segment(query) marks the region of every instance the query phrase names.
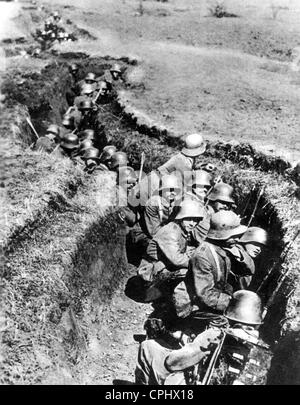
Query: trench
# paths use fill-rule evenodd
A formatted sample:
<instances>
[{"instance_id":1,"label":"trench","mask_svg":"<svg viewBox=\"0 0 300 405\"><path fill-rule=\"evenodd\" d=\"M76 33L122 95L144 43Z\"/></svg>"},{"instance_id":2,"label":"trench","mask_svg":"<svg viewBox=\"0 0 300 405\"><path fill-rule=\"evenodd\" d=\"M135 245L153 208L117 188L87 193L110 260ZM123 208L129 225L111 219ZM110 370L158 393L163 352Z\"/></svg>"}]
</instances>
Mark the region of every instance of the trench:
<instances>
[{"instance_id":1,"label":"trench","mask_svg":"<svg viewBox=\"0 0 300 405\"><path fill-rule=\"evenodd\" d=\"M93 196L101 187L109 194L114 193L108 184L113 184L113 178L104 175L92 176L84 175L79 168L74 179L64 185L63 199L59 193L47 202L42 215L35 217L13 233L4 247L6 263L2 274L7 291L6 304L11 326L4 333L4 343L10 359L3 365L4 383L43 383L53 371L56 359L61 365L61 378L66 382L71 374L75 381L81 362L87 362L87 347L97 332L106 308L123 281L128 277L128 268L125 255L125 238L123 230L117 226L115 211L111 201L102 211ZM271 172L272 165L261 160L261 167L255 168L239 165L236 157L239 153L224 155L218 145L212 145L202 161L215 164L225 181L234 186L238 212L246 222L251 217L261 185L265 184L265 192L260 200L252 225L262 226L270 235L270 247L260 257L257 263L258 270L249 288L255 291L265 273L282 252L287 233L285 220L289 222L292 212L284 207L291 188L286 178ZM65 94L69 84L67 65L72 62L80 63L81 68L79 74L81 79L89 70L101 76L116 60L108 57L94 58L70 53L61 55L39 73L9 72L2 90L6 95L6 108L10 110L21 109L25 115L29 114L39 134L43 135L48 125L52 123L60 124L62 115L67 109ZM128 154L130 164L134 169L139 170L141 152L145 152L146 158L144 171L149 172L165 162L182 145L180 140L168 137L167 133L140 124L126 114L115 97L109 102L100 106L99 117L105 128L110 143ZM286 316L288 297L294 286L295 274L291 272L272 306L260 331L264 341L274 347L276 342L281 339L283 321ZM24 149L36 139L22 121L17 136ZM264 303L271 294L283 266L279 266L260 294ZM137 63L124 58L120 62L128 65ZM19 372L12 372L16 363L21 364ZM44 310L41 320L37 309L42 306ZM14 290L22 297L18 305ZM26 315L22 314L22 305L29 309ZM30 364L28 358L31 352L35 361ZM275 362L270 375L279 367ZM50 249L52 255L40 254ZM279 169L279 173L287 168L284 164ZM44 293L40 298L38 292L41 287Z\"/></svg>"}]
</instances>

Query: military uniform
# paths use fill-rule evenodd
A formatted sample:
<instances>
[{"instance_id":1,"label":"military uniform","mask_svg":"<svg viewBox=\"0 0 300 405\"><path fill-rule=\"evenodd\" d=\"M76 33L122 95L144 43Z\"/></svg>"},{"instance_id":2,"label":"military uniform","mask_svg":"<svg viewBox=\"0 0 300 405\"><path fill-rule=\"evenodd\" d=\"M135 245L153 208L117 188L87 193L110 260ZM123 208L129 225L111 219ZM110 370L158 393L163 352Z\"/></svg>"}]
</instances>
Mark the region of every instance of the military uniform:
<instances>
[{"instance_id":1,"label":"military uniform","mask_svg":"<svg viewBox=\"0 0 300 405\"><path fill-rule=\"evenodd\" d=\"M190 157L186 156L180 152L180 153L177 154L173 156L164 164L157 169L160 173L162 175L169 174L173 172L174 171L176 171L180 172L183 177L189 172L193 170L194 168L195 162L195 158Z\"/></svg>"}]
</instances>

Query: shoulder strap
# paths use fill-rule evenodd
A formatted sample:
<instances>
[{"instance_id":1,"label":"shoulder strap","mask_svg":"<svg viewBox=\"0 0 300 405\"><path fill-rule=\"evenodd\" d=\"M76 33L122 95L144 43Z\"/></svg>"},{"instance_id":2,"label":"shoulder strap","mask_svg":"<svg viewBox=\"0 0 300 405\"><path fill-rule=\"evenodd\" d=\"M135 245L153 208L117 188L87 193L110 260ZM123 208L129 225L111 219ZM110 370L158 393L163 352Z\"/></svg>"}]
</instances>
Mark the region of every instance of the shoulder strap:
<instances>
[{"instance_id":1,"label":"shoulder strap","mask_svg":"<svg viewBox=\"0 0 300 405\"><path fill-rule=\"evenodd\" d=\"M216 264L217 271L218 275L218 279L220 280L222 276L221 270L220 267L220 263L215 249L213 245L209 244L208 245L208 246L211 252L213 257Z\"/></svg>"}]
</instances>

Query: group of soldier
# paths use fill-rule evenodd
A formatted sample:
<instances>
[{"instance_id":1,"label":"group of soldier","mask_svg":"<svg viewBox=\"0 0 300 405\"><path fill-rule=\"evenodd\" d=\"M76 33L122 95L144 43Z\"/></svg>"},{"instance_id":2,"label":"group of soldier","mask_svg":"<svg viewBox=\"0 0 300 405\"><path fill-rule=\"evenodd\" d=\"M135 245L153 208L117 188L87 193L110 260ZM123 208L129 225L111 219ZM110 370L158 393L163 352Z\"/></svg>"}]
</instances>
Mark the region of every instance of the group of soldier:
<instances>
[{"instance_id":1,"label":"group of soldier","mask_svg":"<svg viewBox=\"0 0 300 405\"><path fill-rule=\"evenodd\" d=\"M268 236L264 228L241 225L241 217L235 213L236 207L233 187L214 175L216 169L212 164L200 162L207 144L199 132L184 137L184 147L161 166L147 175L130 167L127 155L108 142L103 125L99 121L98 106L112 99L114 88L113 83L123 80L121 67L115 64L110 71L110 81L106 74L99 78L89 71L81 81L78 76L79 66L73 63L69 68L71 84L65 95L69 108L63 117L62 126L52 124L47 129L46 135L36 140L35 149L68 157L77 162L84 162L84 170L91 174L96 170L111 170L117 173L117 190L118 220L125 230L128 261L137 267L137 274L128 280L124 293L135 301L152 304L154 310L145 323L148 339L141 343L136 370L136 384L165 384L169 377L185 371L210 354L213 347L222 337L222 329L215 326L227 322L242 325L242 330L256 334L262 319L258 309L259 297L248 289L255 271L255 260L267 243ZM195 333L195 318L200 320L201 327Z\"/></svg>"},{"instance_id":2,"label":"group of soldier","mask_svg":"<svg viewBox=\"0 0 300 405\"><path fill-rule=\"evenodd\" d=\"M35 57L42 50L44 50L50 45L56 41L61 42L74 40L74 36L66 31L64 26L65 24L60 15L56 10L50 16L50 17L45 20L42 28L36 30L35 34L33 34L34 38L41 44L41 49L35 49Z\"/></svg>"},{"instance_id":3,"label":"group of soldier","mask_svg":"<svg viewBox=\"0 0 300 405\"><path fill-rule=\"evenodd\" d=\"M136 384L165 384L167 377L194 365L202 358L208 355L215 343L221 339L221 328L212 327L215 321L237 323L256 335L258 326L262 323L259 297L248 289L255 271L255 260L267 243L268 236L264 228L241 225L241 218L235 211L237 207L232 186L213 176L215 169L212 164L201 164L201 155L206 151L206 145L201 134L190 134L185 137L183 149L156 170L139 178L126 166L119 170L119 186L125 194L125 199L119 198L119 220L126 226L127 236L128 261L137 265L137 274L128 280L124 293L135 301L152 304L154 310L145 323L148 339L141 343L136 371ZM196 314L204 326L193 343L182 342L182 336L188 336L183 332L190 329ZM233 301L238 292L238 302ZM239 308L237 315L236 304Z\"/></svg>"},{"instance_id":4,"label":"group of soldier","mask_svg":"<svg viewBox=\"0 0 300 405\"><path fill-rule=\"evenodd\" d=\"M118 151L114 145L109 145L104 125L100 122L99 117L98 110L101 104L107 104L112 98L115 90L116 82L121 81L122 71L120 65L115 64L111 67L110 72L105 72L104 75L98 78L93 72L88 72L83 79L79 80L79 67L76 63L69 66L70 80L70 84L66 93L66 99L69 107L63 116L61 125L51 124L46 130L46 134L38 138L33 148L38 151L42 151L62 157L68 157L78 164L84 164L84 170L91 174L94 170L107 170L118 171L119 167L127 165L128 161L126 152Z\"/></svg>"}]
</instances>

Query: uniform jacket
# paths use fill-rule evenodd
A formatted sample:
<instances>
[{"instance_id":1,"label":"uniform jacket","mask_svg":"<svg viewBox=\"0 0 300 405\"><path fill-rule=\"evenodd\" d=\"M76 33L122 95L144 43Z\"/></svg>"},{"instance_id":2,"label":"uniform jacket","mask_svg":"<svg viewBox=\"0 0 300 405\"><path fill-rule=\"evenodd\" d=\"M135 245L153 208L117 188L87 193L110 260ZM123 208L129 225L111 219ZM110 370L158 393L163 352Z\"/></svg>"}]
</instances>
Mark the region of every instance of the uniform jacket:
<instances>
[{"instance_id":1,"label":"uniform jacket","mask_svg":"<svg viewBox=\"0 0 300 405\"><path fill-rule=\"evenodd\" d=\"M184 177L184 173L190 172L193 168L195 160L194 158L188 157L184 155L180 152L173 156L164 164L158 168L158 170L161 174L162 175L169 174L175 171L179 171Z\"/></svg>"},{"instance_id":2,"label":"uniform jacket","mask_svg":"<svg viewBox=\"0 0 300 405\"><path fill-rule=\"evenodd\" d=\"M229 274L231 270L231 262L226 251L220 247L204 241L195 251L190 260L186 281L190 295L194 303L200 307L208 307L214 310L221 311L225 310L229 303L231 296L232 288L227 282ZM219 270L211 250L211 246L215 250L217 259L219 263Z\"/></svg>"},{"instance_id":3,"label":"uniform jacket","mask_svg":"<svg viewBox=\"0 0 300 405\"><path fill-rule=\"evenodd\" d=\"M189 259L188 248L190 246L196 247L198 244L191 235L187 234L177 222L171 222L161 228L150 242L148 246L147 253L148 259L154 261L162 261L168 269L168 270L173 271L184 268L188 268Z\"/></svg>"},{"instance_id":4,"label":"uniform jacket","mask_svg":"<svg viewBox=\"0 0 300 405\"><path fill-rule=\"evenodd\" d=\"M173 204L170 204L167 200L162 197L158 195L154 195L147 201L144 212L144 216L146 229L146 232L149 237L153 237L162 226L171 221L175 219L176 214L178 211L178 207L175 200Z\"/></svg>"}]
</instances>

